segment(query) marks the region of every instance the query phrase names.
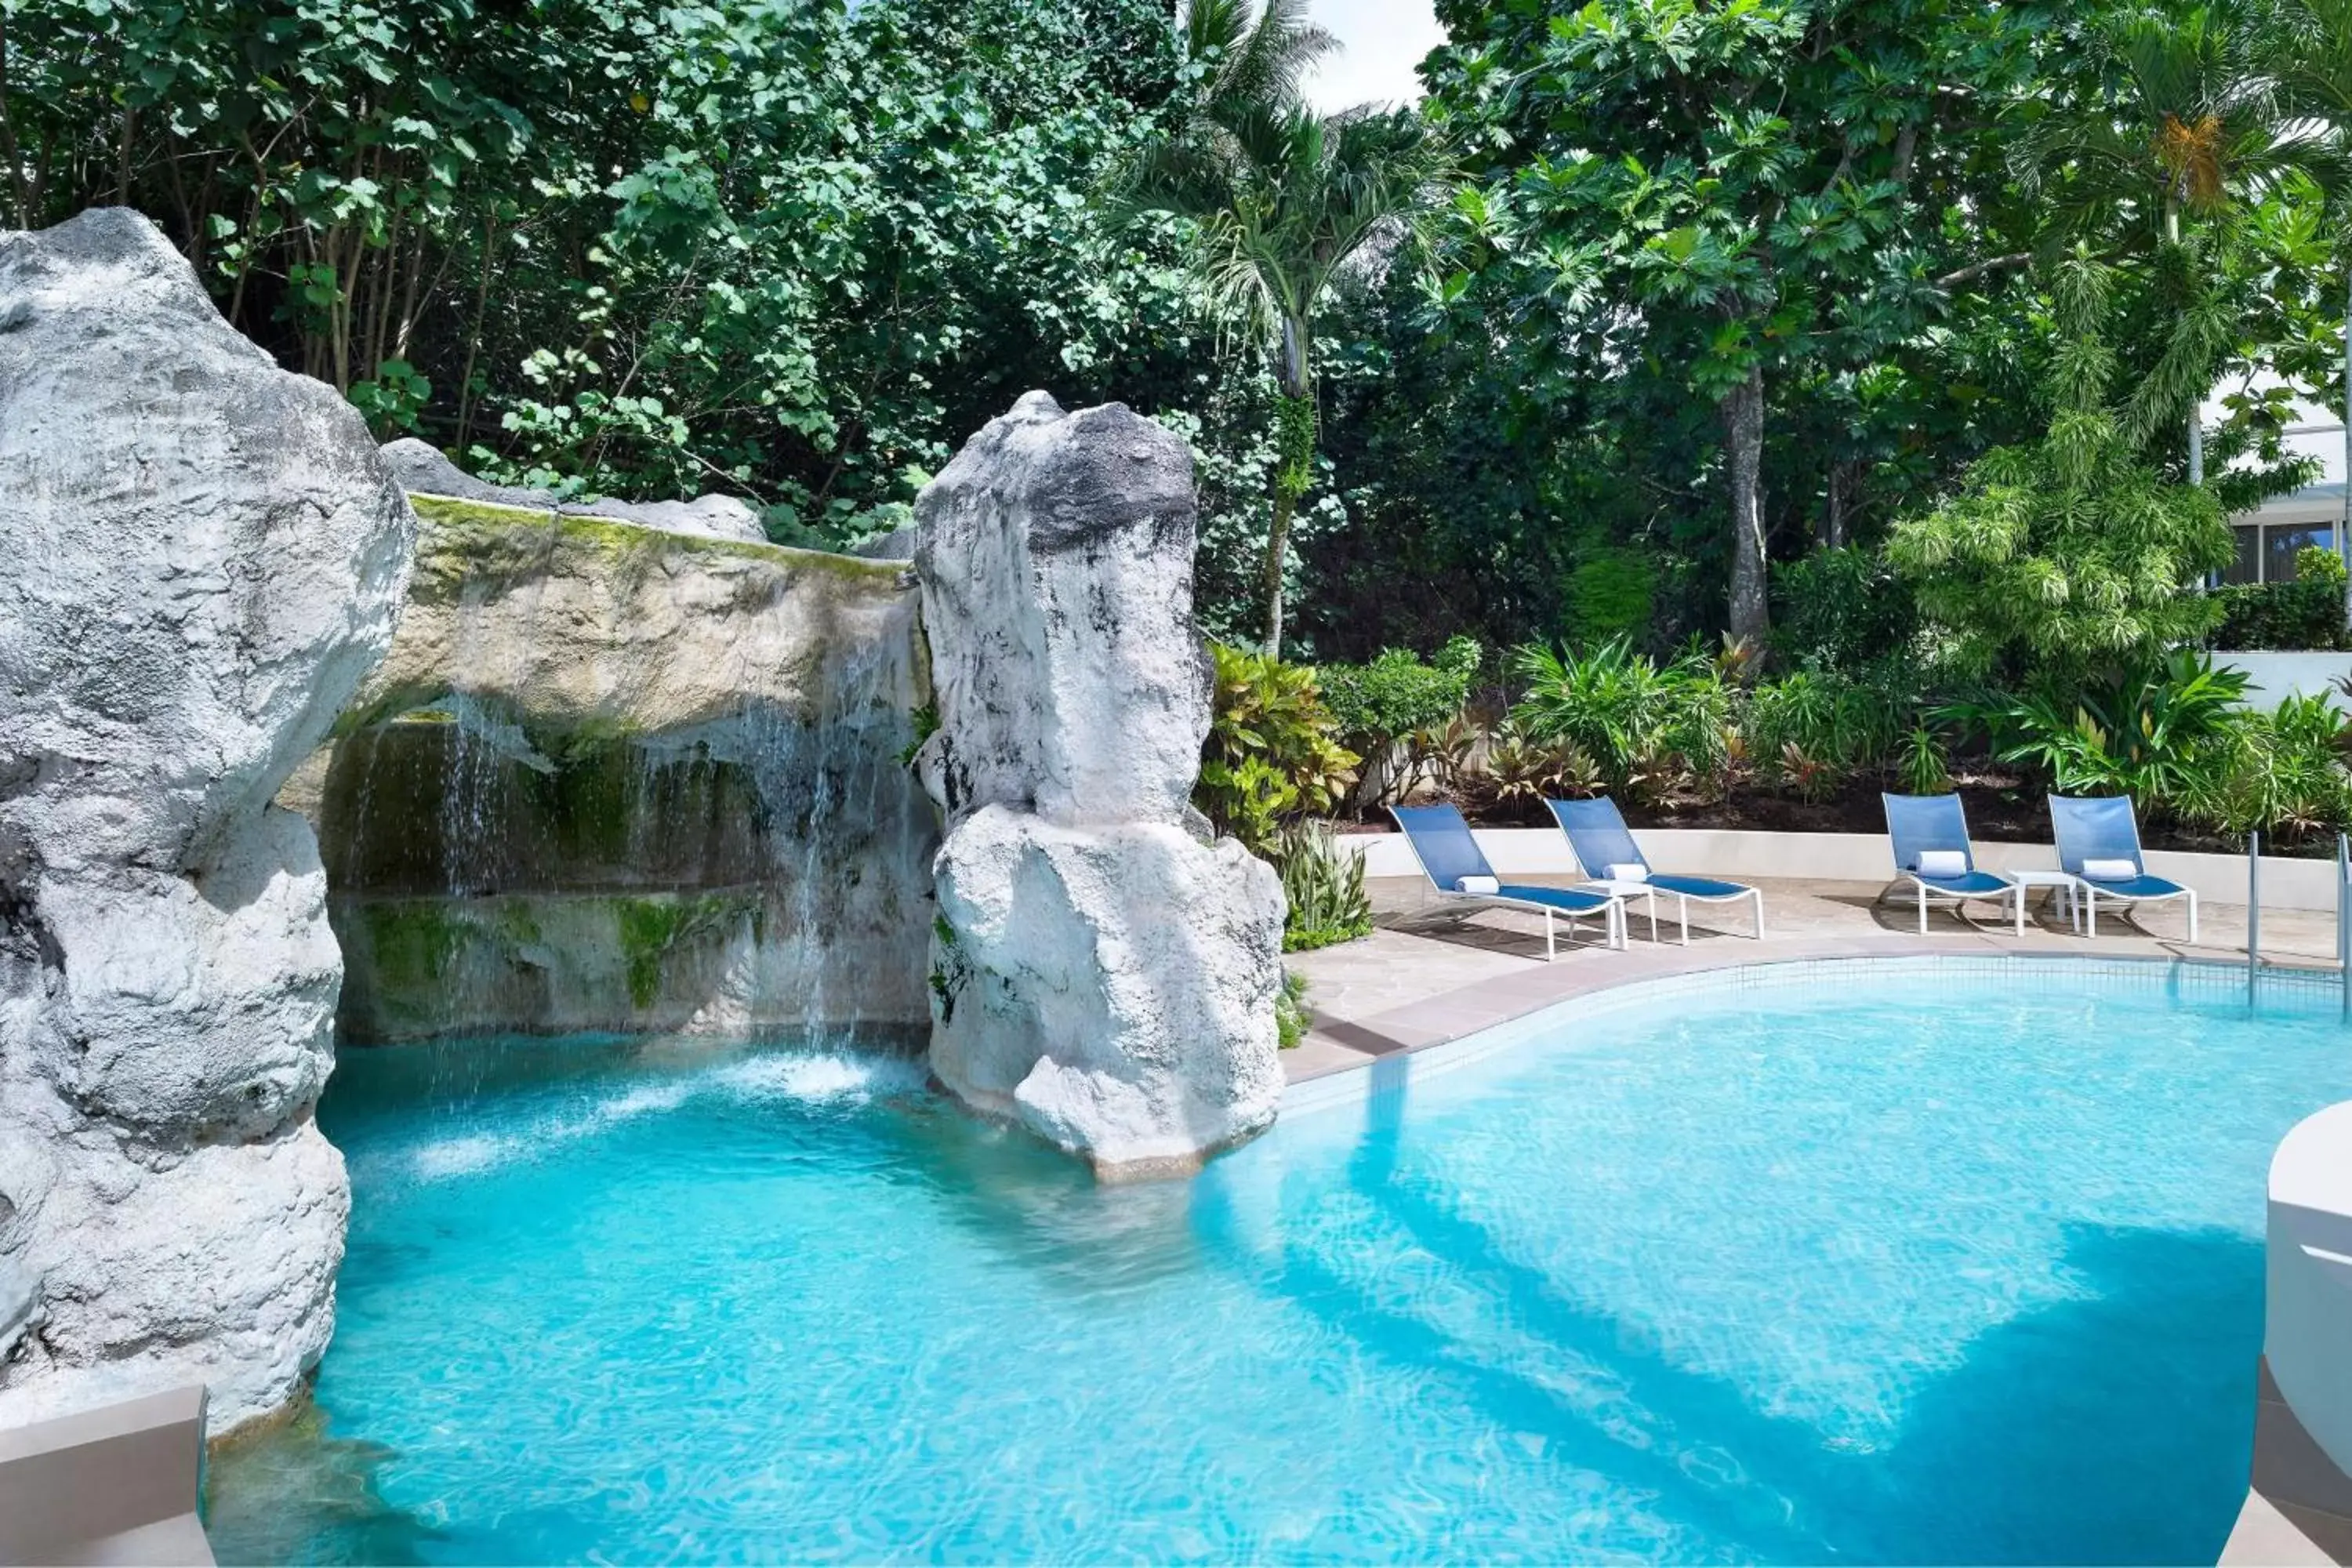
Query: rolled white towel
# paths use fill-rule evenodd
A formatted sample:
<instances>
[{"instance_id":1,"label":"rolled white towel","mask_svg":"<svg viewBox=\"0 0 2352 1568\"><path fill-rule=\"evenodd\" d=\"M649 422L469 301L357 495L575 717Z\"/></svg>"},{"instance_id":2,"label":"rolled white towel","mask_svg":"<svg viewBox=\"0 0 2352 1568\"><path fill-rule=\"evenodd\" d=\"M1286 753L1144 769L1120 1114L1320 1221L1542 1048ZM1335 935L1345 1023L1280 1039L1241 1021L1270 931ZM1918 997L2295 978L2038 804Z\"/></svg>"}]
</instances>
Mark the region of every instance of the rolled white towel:
<instances>
[{"instance_id":1,"label":"rolled white towel","mask_svg":"<svg viewBox=\"0 0 2352 1568\"><path fill-rule=\"evenodd\" d=\"M2084 878L2096 881L2120 881L2131 879L2139 874L2138 865L2129 858L2089 858L2083 862L2082 874Z\"/></svg>"},{"instance_id":2,"label":"rolled white towel","mask_svg":"<svg viewBox=\"0 0 2352 1568\"><path fill-rule=\"evenodd\" d=\"M1969 870L1968 857L1964 851L1948 849L1922 851L1918 858L1916 870L1923 876L1947 878L1962 876Z\"/></svg>"},{"instance_id":3,"label":"rolled white towel","mask_svg":"<svg viewBox=\"0 0 2352 1568\"><path fill-rule=\"evenodd\" d=\"M1454 887L1456 891L1474 894L1495 894L1498 889L1499 884L1497 879L1490 876L1474 876L1457 878Z\"/></svg>"},{"instance_id":4,"label":"rolled white towel","mask_svg":"<svg viewBox=\"0 0 2352 1568\"><path fill-rule=\"evenodd\" d=\"M1640 883L1646 882L1649 877L1649 868L1642 863L1615 863L1604 866L1604 876L1607 880L1622 882Z\"/></svg>"}]
</instances>

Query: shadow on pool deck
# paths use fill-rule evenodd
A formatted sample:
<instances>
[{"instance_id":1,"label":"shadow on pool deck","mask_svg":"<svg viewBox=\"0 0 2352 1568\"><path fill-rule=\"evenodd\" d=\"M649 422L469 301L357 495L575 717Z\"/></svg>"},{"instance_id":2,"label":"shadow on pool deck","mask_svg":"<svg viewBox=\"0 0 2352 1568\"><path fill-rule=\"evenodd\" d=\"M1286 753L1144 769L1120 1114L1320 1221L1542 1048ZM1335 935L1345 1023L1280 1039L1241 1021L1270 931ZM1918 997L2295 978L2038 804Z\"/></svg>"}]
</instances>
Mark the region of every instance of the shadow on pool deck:
<instances>
[{"instance_id":1,"label":"shadow on pool deck","mask_svg":"<svg viewBox=\"0 0 2352 1568\"><path fill-rule=\"evenodd\" d=\"M1730 1382L1675 1366L1639 1327L1575 1300L1573 1278L1512 1258L1485 1227L1394 1173L1397 1095L1353 1156L1356 1184L1429 1252L1487 1296L1496 1315L1557 1351L1560 1374L1588 1365L1615 1387L1585 1403L1510 1367L1481 1363L1473 1346L1373 1299L1309 1255L1288 1254L1276 1286L1377 1353L1409 1358L1497 1425L1543 1434L1559 1458L1651 1496L1668 1516L1690 1520L1740 1554L1769 1560L1911 1563L2212 1563L2243 1497L2252 1436L2249 1378L2262 1335L2263 1247L2235 1233L2072 1226L2058 1273L2074 1293L1980 1334L1958 1366L1916 1393L1893 1445L1874 1452L1840 1452L1805 1422L1764 1412ZM1587 1412L1604 1404L1617 1431Z\"/></svg>"}]
</instances>

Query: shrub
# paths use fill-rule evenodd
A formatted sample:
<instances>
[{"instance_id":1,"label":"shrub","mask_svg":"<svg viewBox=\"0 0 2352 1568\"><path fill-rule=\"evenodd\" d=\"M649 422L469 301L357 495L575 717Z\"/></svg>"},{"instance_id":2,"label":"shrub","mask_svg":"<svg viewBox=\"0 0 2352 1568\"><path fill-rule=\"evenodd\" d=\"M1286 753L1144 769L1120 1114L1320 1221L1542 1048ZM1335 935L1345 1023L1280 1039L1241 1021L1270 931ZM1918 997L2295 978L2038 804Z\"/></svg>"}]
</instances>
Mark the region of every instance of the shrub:
<instances>
[{"instance_id":1,"label":"shrub","mask_svg":"<svg viewBox=\"0 0 2352 1568\"><path fill-rule=\"evenodd\" d=\"M1311 1026L1311 1016L1305 1004L1309 984L1305 976L1286 968L1276 1001L1276 1019L1279 1049L1291 1049L1298 1045Z\"/></svg>"},{"instance_id":2,"label":"shrub","mask_svg":"<svg viewBox=\"0 0 2352 1568\"><path fill-rule=\"evenodd\" d=\"M1611 789L1658 796L1687 779L1707 781L1719 778L1729 757L1734 689L1715 663L1693 647L1662 667L1618 637L1583 652L1522 647L1512 664L1527 689L1509 716L1516 732L1532 742L1569 742L1588 757Z\"/></svg>"},{"instance_id":3,"label":"shrub","mask_svg":"<svg viewBox=\"0 0 2352 1568\"><path fill-rule=\"evenodd\" d=\"M1885 552L1956 664L1975 670L2040 667L2082 668L2202 639L2217 622L2218 607L2194 585L2232 560L2233 542L2212 486L2179 484L2168 476L2149 443L2142 402L2108 397L2119 363L2103 334L2112 321L2112 270L2078 250L2051 273L2055 342L2041 392L2050 423L2040 441L1989 450L1964 470L1955 493L1931 512L1895 521Z\"/></svg>"},{"instance_id":4,"label":"shrub","mask_svg":"<svg viewBox=\"0 0 2352 1568\"><path fill-rule=\"evenodd\" d=\"M1307 951L1369 935L1374 926L1361 858L1339 847L1328 824L1299 821L1283 829L1274 841L1272 859L1280 876L1286 902L1284 943L1286 952Z\"/></svg>"},{"instance_id":5,"label":"shrub","mask_svg":"<svg viewBox=\"0 0 2352 1568\"><path fill-rule=\"evenodd\" d=\"M1359 758L1338 742L1335 723L1321 700L1314 669L1247 650L1213 644L1215 668L1213 718L1193 803L1220 828L1259 854L1267 854L1280 823L1298 815L1328 815L1350 785Z\"/></svg>"},{"instance_id":6,"label":"shrub","mask_svg":"<svg viewBox=\"0 0 2352 1568\"><path fill-rule=\"evenodd\" d=\"M1344 741L1352 745L1390 743L1420 730L1443 724L1461 710L1484 657L1480 644L1467 636L1456 636L1426 662L1408 649L1386 648L1366 665L1326 664L1317 670L1324 701Z\"/></svg>"},{"instance_id":7,"label":"shrub","mask_svg":"<svg viewBox=\"0 0 2352 1568\"><path fill-rule=\"evenodd\" d=\"M1774 566L1772 574L1773 622L1770 642L1782 658L1791 662L1843 669L1876 659L1906 644L1916 626L1917 615L1910 592L1880 559L1857 548L1820 549L1796 561Z\"/></svg>"},{"instance_id":8,"label":"shrub","mask_svg":"<svg viewBox=\"0 0 2352 1568\"><path fill-rule=\"evenodd\" d=\"M2201 651L2179 649L2162 656L2132 660L2100 677L2019 694L1994 694L1945 706L1937 716L1985 730L1999 760L2033 767L2061 794L2130 795L2143 806L2210 818L2225 795L2239 762L2249 711L2241 701L2248 680L2242 672L2219 668Z\"/></svg>"},{"instance_id":9,"label":"shrub","mask_svg":"<svg viewBox=\"0 0 2352 1568\"><path fill-rule=\"evenodd\" d=\"M2352 646L2352 637L2347 637L2345 610L2346 574L2342 561L2332 550L2306 546L2296 554L2296 575L2292 581L2227 585L2213 594L2222 609L2222 624L2210 640L2213 647L2230 649L2336 649Z\"/></svg>"},{"instance_id":10,"label":"shrub","mask_svg":"<svg viewBox=\"0 0 2352 1568\"><path fill-rule=\"evenodd\" d=\"M1755 686L1747 695L1741 727L1746 752L1768 775L1813 799L1823 798L1855 772L1883 768L1892 757L1901 731L1899 694L1880 684L1819 668L1804 668Z\"/></svg>"},{"instance_id":11,"label":"shrub","mask_svg":"<svg viewBox=\"0 0 2352 1568\"><path fill-rule=\"evenodd\" d=\"M1326 703L1346 744L1378 764L1366 774L1370 795L1360 804L1373 805L1407 795L1441 761L1429 754L1450 723L1459 718L1484 656L1479 643L1465 636L1455 636L1427 661L1406 649L1386 649L1366 665L1328 664L1317 670ZM1404 767L1391 777L1385 768L1400 741L1409 743Z\"/></svg>"},{"instance_id":12,"label":"shrub","mask_svg":"<svg viewBox=\"0 0 2352 1568\"><path fill-rule=\"evenodd\" d=\"M2187 814L2234 835L2258 828L2289 840L2352 822L2352 780L2342 765L2342 755L2352 727L2326 694L2285 698L2272 713L2247 713L2240 728L2238 747L2228 773L2212 797L2190 802Z\"/></svg>"},{"instance_id":13,"label":"shrub","mask_svg":"<svg viewBox=\"0 0 2352 1568\"><path fill-rule=\"evenodd\" d=\"M1658 563L1649 552L1629 546L1602 544L1581 547L1566 584L1567 610L1570 624L1587 637L1635 636L1648 629L1654 624L1658 576Z\"/></svg>"},{"instance_id":14,"label":"shrub","mask_svg":"<svg viewBox=\"0 0 2352 1568\"><path fill-rule=\"evenodd\" d=\"M1571 741L1543 741L1530 737L1508 719L1490 737L1486 773L1498 803L1519 808L1523 816L1539 813L1544 797L1588 798L1601 792L1605 781L1591 757Z\"/></svg>"},{"instance_id":15,"label":"shrub","mask_svg":"<svg viewBox=\"0 0 2352 1568\"><path fill-rule=\"evenodd\" d=\"M1898 742L1895 773L1905 790L1911 795L1924 795L1946 793L1951 786L1948 750L1941 734L1922 717L1916 721Z\"/></svg>"}]
</instances>

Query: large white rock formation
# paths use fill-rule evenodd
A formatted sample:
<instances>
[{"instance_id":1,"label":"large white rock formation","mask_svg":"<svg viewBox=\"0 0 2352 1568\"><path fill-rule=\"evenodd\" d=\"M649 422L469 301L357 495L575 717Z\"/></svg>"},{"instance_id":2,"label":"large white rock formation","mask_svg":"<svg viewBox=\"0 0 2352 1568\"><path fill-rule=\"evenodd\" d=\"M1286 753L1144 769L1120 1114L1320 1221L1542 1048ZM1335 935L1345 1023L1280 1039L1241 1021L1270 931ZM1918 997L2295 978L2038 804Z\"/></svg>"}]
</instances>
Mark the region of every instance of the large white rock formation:
<instances>
[{"instance_id":1,"label":"large white rock formation","mask_svg":"<svg viewBox=\"0 0 2352 1568\"><path fill-rule=\"evenodd\" d=\"M976 435L919 499L917 554L940 725L919 760L926 784L950 814L936 866L940 920L933 936L932 1070L969 1104L1014 1119L1113 1176L1181 1172L1272 1122L1281 1086L1274 1015L1284 904L1275 873L1233 841L1202 843L1188 803L1209 721L1210 668L1192 615L1195 512L1189 451L1172 434L1116 404L1067 413L1038 391Z\"/></svg>"},{"instance_id":2,"label":"large white rock formation","mask_svg":"<svg viewBox=\"0 0 2352 1568\"><path fill-rule=\"evenodd\" d=\"M350 1195L341 1159L310 1118L332 1060L330 1030L341 973L316 845L303 820L269 804L387 647L412 558L415 521L356 413L325 385L285 373L221 321L185 260L135 213L100 209L41 233L0 233L0 1424L194 1380L209 1384L216 1431L269 1411L293 1394L328 1342Z\"/></svg>"}]
</instances>

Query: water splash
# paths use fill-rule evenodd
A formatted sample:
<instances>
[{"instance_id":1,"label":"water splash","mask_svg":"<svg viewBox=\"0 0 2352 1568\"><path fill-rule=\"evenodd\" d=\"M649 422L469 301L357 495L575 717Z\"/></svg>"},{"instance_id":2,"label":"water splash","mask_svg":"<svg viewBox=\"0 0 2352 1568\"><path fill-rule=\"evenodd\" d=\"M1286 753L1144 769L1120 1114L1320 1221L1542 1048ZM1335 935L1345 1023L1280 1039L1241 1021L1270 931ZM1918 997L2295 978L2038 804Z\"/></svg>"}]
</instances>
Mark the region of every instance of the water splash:
<instances>
[{"instance_id":1,"label":"water splash","mask_svg":"<svg viewBox=\"0 0 2352 1568\"><path fill-rule=\"evenodd\" d=\"M673 1113L696 1102L716 1100L840 1110L925 1091L927 1078L921 1064L912 1059L836 1049L759 1054L707 1066L676 1077L639 1083L615 1092L583 1097L524 1118L519 1127L510 1114L494 1110L500 1131L467 1131L433 1138L395 1156L390 1166L373 1166L370 1174L401 1173L415 1182L430 1183L473 1175L510 1163L538 1159L606 1133L637 1119Z\"/></svg>"}]
</instances>

